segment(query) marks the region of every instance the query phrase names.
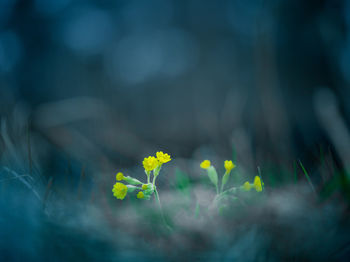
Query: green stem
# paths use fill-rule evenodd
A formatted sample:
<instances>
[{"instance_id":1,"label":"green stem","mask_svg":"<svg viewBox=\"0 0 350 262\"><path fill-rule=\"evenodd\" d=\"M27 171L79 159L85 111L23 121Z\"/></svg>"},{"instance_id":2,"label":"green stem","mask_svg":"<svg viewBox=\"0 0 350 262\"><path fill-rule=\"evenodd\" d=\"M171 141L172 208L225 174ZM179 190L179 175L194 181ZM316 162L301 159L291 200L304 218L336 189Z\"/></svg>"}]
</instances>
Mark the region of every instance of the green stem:
<instances>
[{"instance_id":1,"label":"green stem","mask_svg":"<svg viewBox=\"0 0 350 262\"><path fill-rule=\"evenodd\" d=\"M239 187L233 187L231 188L226 190L215 196L214 201L213 199L213 203L218 203L223 197L228 196L233 199L234 198L240 200L242 203L242 200L236 195L239 190Z\"/></svg>"},{"instance_id":2,"label":"green stem","mask_svg":"<svg viewBox=\"0 0 350 262\"><path fill-rule=\"evenodd\" d=\"M146 171L147 179L147 184L151 183L150 182L150 171Z\"/></svg>"},{"instance_id":3,"label":"green stem","mask_svg":"<svg viewBox=\"0 0 350 262\"><path fill-rule=\"evenodd\" d=\"M154 176L153 179L153 183L152 181L154 188L155 186L155 181L157 176Z\"/></svg>"},{"instance_id":4,"label":"green stem","mask_svg":"<svg viewBox=\"0 0 350 262\"><path fill-rule=\"evenodd\" d=\"M219 192L223 192L225 184L226 184L229 178L230 172L228 172L226 171L221 180L221 191Z\"/></svg>"},{"instance_id":5,"label":"green stem","mask_svg":"<svg viewBox=\"0 0 350 262\"><path fill-rule=\"evenodd\" d=\"M159 208L161 212L162 213L163 213L162 210L162 208L159 196L158 192L155 186L155 197L157 201Z\"/></svg>"},{"instance_id":6,"label":"green stem","mask_svg":"<svg viewBox=\"0 0 350 262\"><path fill-rule=\"evenodd\" d=\"M161 167L161 165L160 165L154 169L153 172L153 183L152 181L153 185L154 186L155 186L155 182L156 178L159 174Z\"/></svg>"},{"instance_id":7,"label":"green stem","mask_svg":"<svg viewBox=\"0 0 350 262\"><path fill-rule=\"evenodd\" d=\"M219 194L219 197L229 194L236 194L238 192L239 188L240 187L233 187L224 191Z\"/></svg>"},{"instance_id":8,"label":"green stem","mask_svg":"<svg viewBox=\"0 0 350 262\"><path fill-rule=\"evenodd\" d=\"M160 212L163 222L168 229L171 230L172 230L172 229L167 223L165 219L162 207L159 196L158 192L155 186L154 191L155 189L154 193L155 191L155 197L157 201L160 211Z\"/></svg>"}]
</instances>

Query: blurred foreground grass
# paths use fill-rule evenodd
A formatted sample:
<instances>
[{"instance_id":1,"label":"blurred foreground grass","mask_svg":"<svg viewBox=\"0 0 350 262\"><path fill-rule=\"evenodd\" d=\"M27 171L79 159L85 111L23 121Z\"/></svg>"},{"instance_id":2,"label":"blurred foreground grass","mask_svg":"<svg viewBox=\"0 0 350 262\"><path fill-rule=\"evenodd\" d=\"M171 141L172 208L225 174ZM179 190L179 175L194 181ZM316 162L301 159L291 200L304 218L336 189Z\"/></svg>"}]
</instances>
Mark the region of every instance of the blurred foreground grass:
<instances>
[{"instance_id":1,"label":"blurred foreground grass","mask_svg":"<svg viewBox=\"0 0 350 262\"><path fill-rule=\"evenodd\" d=\"M251 172L233 158L237 166L232 172L226 188L239 186L259 175L264 182L264 191L239 192L222 200L219 208L215 203L216 189L199 166L201 159L176 158L163 169L158 181L158 189L162 203L164 218L153 198L149 201L141 200L130 194L122 201L116 200L111 192L116 170L105 171L94 164L67 157L61 152L62 166L49 167L35 157L36 150L28 135L14 141L3 121L1 130L3 147L1 158L0 203L1 216L0 257L2 261L144 261L152 260L169 261L187 260L218 261L343 261L350 255L349 218L350 188L347 174L330 151L326 153L321 150L310 167L298 159L286 167L267 162ZM137 167L121 169L125 175L143 175L143 170ZM212 163L218 168L219 180L224 170L221 157L215 156ZM56 168L62 171L61 175L46 174L45 169L52 170Z\"/></svg>"}]
</instances>

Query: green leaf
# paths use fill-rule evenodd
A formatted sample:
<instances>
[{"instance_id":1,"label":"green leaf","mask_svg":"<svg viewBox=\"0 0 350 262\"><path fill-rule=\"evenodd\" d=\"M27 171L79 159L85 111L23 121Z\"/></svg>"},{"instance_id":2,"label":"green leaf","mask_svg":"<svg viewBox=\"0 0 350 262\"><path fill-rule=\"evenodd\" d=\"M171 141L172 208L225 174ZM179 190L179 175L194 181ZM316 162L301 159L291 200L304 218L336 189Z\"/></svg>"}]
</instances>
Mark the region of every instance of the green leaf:
<instances>
[{"instance_id":1,"label":"green leaf","mask_svg":"<svg viewBox=\"0 0 350 262\"><path fill-rule=\"evenodd\" d=\"M127 185L128 191L129 192L133 192L137 189L140 189L138 187L131 185Z\"/></svg>"},{"instance_id":2,"label":"green leaf","mask_svg":"<svg viewBox=\"0 0 350 262\"><path fill-rule=\"evenodd\" d=\"M227 182L230 176L230 173L229 172L225 172L225 173L222 179L222 190L224 186Z\"/></svg>"},{"instance_id":3,"label":"green leaf","mask_svg":"<svg viewBox=\"0 0 350 262\"><path fill-rule=\"evenodd\" d=\"M125 177L124 176L124 181L126 181L128 183L132 185L138 185L143 184L142 182L135 178L133 178L129 176Z\"/></svg>"},{"instance_id":4,"label":"green leaf","mask_svg":"<svg viewBox=\"0 0 350 262\"><path fill-rule=\"evenodd\" d=\"M208 175L208 176L211 182L217 187L218 183L218 176L216 170L213 166L211 166L207 169Z\"/></svg>"}]
</instances>

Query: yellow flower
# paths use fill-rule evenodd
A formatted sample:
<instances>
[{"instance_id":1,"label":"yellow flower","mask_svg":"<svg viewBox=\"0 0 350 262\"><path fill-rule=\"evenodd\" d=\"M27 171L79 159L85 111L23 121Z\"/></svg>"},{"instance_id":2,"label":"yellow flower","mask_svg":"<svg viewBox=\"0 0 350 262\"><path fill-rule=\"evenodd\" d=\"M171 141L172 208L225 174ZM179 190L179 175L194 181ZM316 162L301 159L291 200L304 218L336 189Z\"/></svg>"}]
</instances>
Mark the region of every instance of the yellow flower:
<instances>
[{"instance_id":1,"label":"yellow flower","mask_svg":"<svg viewBox=\"0 0 350 262\"><path fill-rule=\"evenodd\" d=\"M255 188L257 192L261 192L262 190L262 184L261 180L259 176L255 176L254 181L254 188Z\"/></svg>"},{"instance_id":2,"label":"yellow flower","mask_svg":"<svg viewBox=\"0 0 350 262\"><path fill-rule=\"evenodd\" d=\"M225 160L224 165L225 168L228 173L234 168L235 168L235 164L230 160Z\"/></svg>"},{"instance_id":3,"label":"yellow flower","mask_svg":"<svg viewBox=\"0 0 350 262\"><path fill-rule=\"evenodd\" d=\"M147 184L143 184L142 186L142 190L146 190L148 187L148 185Z\"/></svg>"},{"instance_id":4,"label":"yellow flower","mask_svg":"<svg viewBox=\"0 0 350 262\"><path fill-rule=\"evenodd\" d=\"M158 159L153 156L149 156L148 158L144 158L143 163L144 169L147 171L151 171L155 169L159 164Z\"/></svg>"},{"instance_id":5,"label":"yellow flower","mask_svg":"<svg viewBox=\"0 0 350 262\"><path fill-rule=\"evenodd\" d=\"M172 160L171 159L171 158L169 154L165 153L164 153L161 151L160 151L156 153L157 159L158 160L160 164L166 163Z\"/></svg>"},{"instance_id":6,"label":"yellow flower","mask_svg":"<svg viewBox=\"0 0 350 262\"><path fill-rule=\"evenodd\" d=\"M138 191L137 198L139 199L143 199L144 198L144 194L141 190L139 193Z\"/></svg>"},{"instance_id":7,"label":"yellow flower","mask_svg":"<svg viewBox=\"0 0 350 262\"><path fill-rule=\"evenodd\" d=\"M209 160L204 160L200 165L201 168L204 169L208 169L210 167L211 163Z\"/></svg>"},{"instance_id":8,"label":"yellow flower","mask_svg":"<svg viewBox=\"0 0 350 262\"><path fill-rule=\"evenodd\" d=\"M253 187L252 186L248 181L243 184L243 189L247 191L251 191L249 190Z\"/></svg>"},{"instance_id":9,"label":"yellow flower","mask_svg":"<svg viewBox=\"0 0 350 262\"><path fill-rule=\"evenodd\" d=\"M118 172L116 175L116 180L118 181L122 181L124 178L124 176L122 172Z\"/></svg>"},{"instance_id":10,"label":"yellow flower","mask_svg":"<svg viewBox=\"0 0 350 262\"><path fill-rule=\"evenodd\" d=\"M125 197L127 193L127 189L128 190L127 186L121 183L117 182L113 187L112 191L114 196L118 199L123 200Z\"/></svg>"}]
</instances>

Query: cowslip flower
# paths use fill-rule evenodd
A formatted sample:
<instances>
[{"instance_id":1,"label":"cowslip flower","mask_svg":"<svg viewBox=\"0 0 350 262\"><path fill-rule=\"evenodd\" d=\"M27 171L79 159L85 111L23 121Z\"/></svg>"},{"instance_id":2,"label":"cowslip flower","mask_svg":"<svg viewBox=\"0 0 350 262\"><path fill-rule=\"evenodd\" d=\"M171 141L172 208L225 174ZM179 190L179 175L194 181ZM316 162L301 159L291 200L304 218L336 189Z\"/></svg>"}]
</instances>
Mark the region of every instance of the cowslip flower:
<instances>
[{"instance_id":1,"label":"cowslip flower","mask_svg":"<svg viewBox=\"0 0 350 262\"><path fill-rule=\"evenodd\" d=\"M138 191L137 198L139 199L143 199L145 197L143 192L141 190L139 193Z\"/></svg>"},{"instance_id":2,"label":"cowslip flower","mask_svg":"<svg viewBox=\"0 0 350 262\"><path fill-rule=\"evenodd\" d=\"M253 185L257 192L261 192L262 190L262 185L263 185L259 176L255 176Z\"/></svg>"},{"instance_id":3,"label":"cowslip flower","mask_svg":"<svg viewBox=\"0 0 350 262\"><path fill-rule=\"evenodd\" d=\"M150 171L154 170L159 165L159 161L153 156L149 156L148 158L144 158L143 162L143 166L145 170L149 172Z\"/></svg>"},{"instance_id":4,"label":"cowslip flower","mask_svg":"<svg viewBox=\"0 0 350 262\"><path fill-rule=\"evenodd\" d=\"M203 169L207 169L211 166L211 162L208 160L203 160L205 161L201 162L200 167Z\"/></svg>"},{"instance_id":5,"label":"cowslip flower","mask_svg":"<svg viewBox=\"0 0 350 262\"><path fill-rule=\"evenodd\" d=\"M231 172L232 169L235 168L235 164L230 160L225 160L224 165L225 168L227 173Z\"/></svg>"},{"instance_id":6,"label":"cowslip flower","mask_svg":"<svg viewBox=\"0 0 350 262\"><path fill-rule=\"evenodd\" d=\"M155 186L151 183L149 184L144 184L142 187L143 193L146 195L151 195L153 194L155 190Z\"/></svg>"},{"instance_id":7,"label":"cowslip flower","mask_svg":"<svg viewBox=\"0 0 350 262\"><path fill-rule=\"evenodd\" d=\"M225 160L224 162L224 166L226 170L226 171L222 179L221 187L221 191L223 191L225 185L228 181L230 176L230 173L233 168L235 168L235 164L230 160Z\"/></svg>"},{"instance_id":8,"label":"cowslip flower","mask_svg":"<svg viewBox=\"0 0 350 262\"><path fill-rule=\"evenodd\" d=\"M121 183L117 182L113 187L112 191L114 196L118 199L122 200L124 199L126 195L128 190L127 186Z\"/></svg>"},{"instance_id":9,"label":"cowslip flower","mask_svg":"<svg viewBox=\"0 0 350 262\"><path fill-rule=\"evenodd\" d=\"M251 191L249 190L253 187L251 185L248 181L243 184L243 189L246 191Z\"/></svg>"},{"instance_id":10,"label":"cowslip flower","mask_svg":"<svg viewBox=\"0 0 350 262\"><path fill-rule=\"evenodd\" d=\"M211 162L208 160L204 160L200 165L201 168L206 170L207 172L207 174L211 182L215 185L217 193L217 194L219 193L218 182L218 176L216 170L214 166L211 166Z\"/></svg>"},{"instance_id":11,"label":"cowslip flower","mask_svg":"<svg viewBox=\"0 0 350 262\"><path fill-rule=\"evenodd\" d=\"M259 176L255 176L254 181L253 183L245 182L241 188L246 191L250 191L253 187L257 192L261 192L263 188L264 183L261 180Z\"/></svg>"},{"instance_id":12,"label":"cowslip flower","mask_svg":"<svg viewBox=\"0 0 350 262\"><path fill-rule=\"evenodd\" d=\"M122 172L118 172L116 175L116 180L118 181L122 181L124 178L124 176Z\"/></svg>"},{"instance_id":13,"label":"cowslip flower","mask_svg":"<svg viewBox=\"0 0 350 262\"><path fill-rule=\"evenodd\" d=\"M169 154L165 153L164 153L161 151L160 151L156 153L157 160L158 160L160 164L166 163L172 160L171 159L171 158Z\"/></svg>"}]
</instances>

